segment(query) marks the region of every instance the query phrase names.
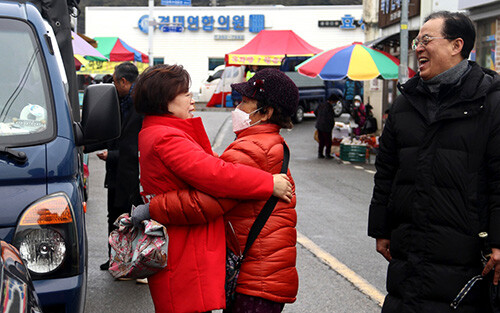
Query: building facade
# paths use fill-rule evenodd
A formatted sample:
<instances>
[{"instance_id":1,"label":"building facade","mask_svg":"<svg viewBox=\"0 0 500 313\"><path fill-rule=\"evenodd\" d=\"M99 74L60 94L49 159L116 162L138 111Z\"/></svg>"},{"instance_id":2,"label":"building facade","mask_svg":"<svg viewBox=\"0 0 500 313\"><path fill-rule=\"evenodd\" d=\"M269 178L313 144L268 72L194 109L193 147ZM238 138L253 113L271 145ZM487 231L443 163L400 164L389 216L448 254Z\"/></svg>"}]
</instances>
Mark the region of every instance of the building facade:
<instances>
[{"instance_id":1,"label":"building facade","mask_svg":"<svg viewBox=\"0 0 500 313\"><path fill-rule=\"evenodd\" d=\"M152 57L155 63L182 64L190 74L192 79L192 91L196 94L203 80L207 78L208 72L224 62L225 55L244 46L261 30L292 30L303 39L315 47L326 50L349 44L356 41L363 42L364 36L361 5L340 5L336 6L235 6L221 7L178 7L168 6L154 7L153 15L156 25L153 35ZM93 38L98 37L117 36L141 52L148 53L149 47L147 30L149 13L149 7L87 7L85 14L86 35Z\"/></svg>"},{"instance_id":2,"label":"building facade","mask_svg":"<svg viewBox=\"0 0 500 313\"><path fill-rule=\"evenodd\" d=\"M481 66L500 72L500 1L496 0L459 0L459 9L468 11L470 17L476 25L476 43L475 48L470 58L474 60Z\"/></svg>"}]
</instances>

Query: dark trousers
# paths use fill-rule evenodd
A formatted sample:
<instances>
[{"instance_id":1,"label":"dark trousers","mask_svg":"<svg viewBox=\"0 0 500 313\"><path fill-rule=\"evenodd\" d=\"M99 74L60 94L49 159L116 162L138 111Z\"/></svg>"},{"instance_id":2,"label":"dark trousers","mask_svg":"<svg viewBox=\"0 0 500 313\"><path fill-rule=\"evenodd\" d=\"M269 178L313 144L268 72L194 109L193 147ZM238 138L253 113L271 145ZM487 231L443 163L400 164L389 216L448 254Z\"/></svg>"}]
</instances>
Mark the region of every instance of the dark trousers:
<instances>
[{"instance_id":1,"label":"dark trousers","mask_svg":"<svg viewBox=\"0 0 500 313\"><path fill-rule=\"evenodd\" d=\"M231 310L224 310L223 313L281 313L284 307L284 303L280 303L268 300L263 298L236 293L234 301Z\"/></svg>"},{"instance_id":2,"label":"dark trousers","mask_svg":"<svg viewBox=\"0 0 500 313\"><path fill-rule=\"evenodd\" d=\"M332 131L328 132L318 131L318 136L319 142L318 155L323 155L323 150L325 150L326 156L331 155L332 137Z\"/></svg>"}]
</instances>

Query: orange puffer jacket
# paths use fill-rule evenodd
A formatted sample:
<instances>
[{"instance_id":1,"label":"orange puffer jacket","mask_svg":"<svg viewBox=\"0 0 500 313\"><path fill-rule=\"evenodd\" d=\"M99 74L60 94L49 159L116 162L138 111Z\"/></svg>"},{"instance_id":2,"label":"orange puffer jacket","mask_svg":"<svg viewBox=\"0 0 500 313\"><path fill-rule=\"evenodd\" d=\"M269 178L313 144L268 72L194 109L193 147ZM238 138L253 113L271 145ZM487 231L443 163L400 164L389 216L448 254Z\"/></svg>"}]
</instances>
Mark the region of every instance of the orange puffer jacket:
<instances>
[{"instance_id":1,"label":"orange puffer jacket","mask_svg":"<svg viewBox=\"0 0 500 313\"><path fill-rule=\"evenodd\" d=\"M296 203L295 186L289 170L288 175L293 185L293 197L291 203L279 201L258 237L248 252L241 268L236 291L243 294L264 298L273 301L283 303L291 303L295 301L298 289L298 276L296 268L296 224L297 218L295 209ZM165 223L196 224L210 221L225 213L224 218L230 221L234 228L242 251L244 250L249 230L263 207L266 201L255 201L251 200L238 202L214 198L195 190L177 190L156 196L150 203L150 211L152 215L162 215ZM237 140L232 143L221 156L224 161L235 163L244 164L258 168L273 174L280 173L283 160L283 145L284 140L279 134L279 126L272 124L259 124L246 129L237 134ZM253 179L249 176L248 181Z\"/></svg>"}]
</instances>

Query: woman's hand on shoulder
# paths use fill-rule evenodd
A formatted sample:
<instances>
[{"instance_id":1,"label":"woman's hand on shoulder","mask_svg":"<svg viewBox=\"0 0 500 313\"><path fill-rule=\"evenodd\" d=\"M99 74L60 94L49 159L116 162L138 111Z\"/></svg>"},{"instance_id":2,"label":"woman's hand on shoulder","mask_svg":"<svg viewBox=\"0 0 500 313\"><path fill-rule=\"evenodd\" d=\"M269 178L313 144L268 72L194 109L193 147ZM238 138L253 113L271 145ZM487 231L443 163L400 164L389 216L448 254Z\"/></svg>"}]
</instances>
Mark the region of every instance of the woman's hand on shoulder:
<instances>
[{"instance_id":1,"label":"woman's hand on shoulder","mask_svg":"<svg viewBox=\"0 0 500 313\"><path fill-rule=\"evenodd\" d=\"M273 187L273 196L275 196L287 202L288 203L290 203L293 196L292 191L293 193L292 186L292 185L287 175L285 174L274 174L273 177L274 186Z\"/></svg>"}]
</instances>

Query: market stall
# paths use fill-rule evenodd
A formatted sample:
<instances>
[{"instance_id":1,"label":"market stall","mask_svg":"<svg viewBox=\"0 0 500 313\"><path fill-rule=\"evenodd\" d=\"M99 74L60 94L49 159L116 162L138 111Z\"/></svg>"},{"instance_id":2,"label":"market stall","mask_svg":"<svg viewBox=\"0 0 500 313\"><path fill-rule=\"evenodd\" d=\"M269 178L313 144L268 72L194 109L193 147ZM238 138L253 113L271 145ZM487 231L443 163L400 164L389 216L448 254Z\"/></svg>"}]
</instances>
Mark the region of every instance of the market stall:
<instances>
[{"instance_id":1,"label":"market stall","mask_svg":"<svg viewBox=\"0 0 500 313\"><path fill-rule=\"evenodd\" d=\"M77 74L113 74L115 66L123 62L133 62L138 68L140 72L144 71L149 65L149 59L147 55L133 48L118 37L96 37L94 39L98 42L97 50L110 61L104 61L98 58L90 57L85 58L88 62L83 63Z\"/></svg>"},{"instance_id":2,"label":"market stall","mask_svg":"<svg viewBox=\"0 0 500 313\"><path fill-rule=\"evenodd\" d=\"M322 50L311 45L291 30L261 30L255 37L242 47L225 55L226 67L237 66L280 66L285 57L302 56L312 56L322 51ZM231 94L231 88L229 84L226 84L222 78L207 106L224 105L227 96Z\"/></svg>"},{"instance_id":3,"label":"market stall","mask_svg":"<svg viewBox=\"0 0 500 313\"><path fill-rule=\"evenodd\" d=\"M397 79L399 70L399 60L396 58L384 52L365 46L359 42L354 42L352 44L325 51L310 58L295 67L295 70L302 75L314 78L319 77L324 80L342 80L348 78L354 81L364 81L376 78L389 79ZM336 123L333 133L333 152L344 161L357 162L361 162L370 161L370 156L376 154L378 147L378 137L374 134L367 134L357 137L350 133L346 135L347 124L340 123ZM410 77L416 74L409 68Z\"/></svg>"}]
</instances>

